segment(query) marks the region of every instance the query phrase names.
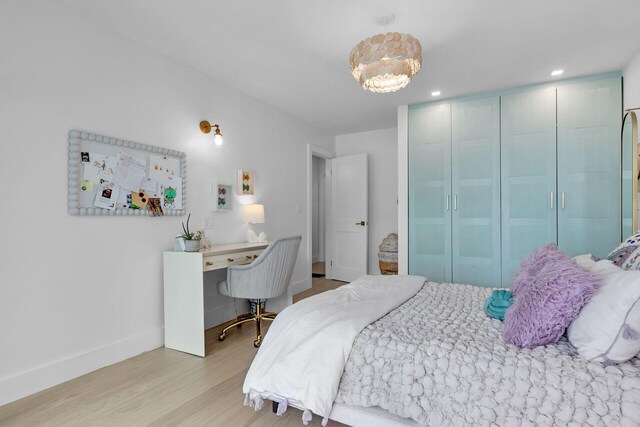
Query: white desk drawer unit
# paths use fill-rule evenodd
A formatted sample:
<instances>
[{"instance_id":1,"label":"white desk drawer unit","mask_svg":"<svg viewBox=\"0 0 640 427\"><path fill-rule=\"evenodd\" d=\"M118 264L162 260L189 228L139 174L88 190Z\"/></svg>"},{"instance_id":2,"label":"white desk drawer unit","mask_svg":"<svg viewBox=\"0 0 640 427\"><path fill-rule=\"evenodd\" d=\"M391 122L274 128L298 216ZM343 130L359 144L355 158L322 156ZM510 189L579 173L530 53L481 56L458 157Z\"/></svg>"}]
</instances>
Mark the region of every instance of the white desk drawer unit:
<instances>
[{"instance_id":1,"label":"white desk drawer unit","mask_svg":"<svg viewBox=\"0 0 640 427\"><path fill-rule=\"evenodd\" d=\"M164 252L164 305L165 327L165 347L174 349L204 357L204 272L223 269L231 265L249 264L254 260L268 247L268 243L240 243L216 246L205 252Z\"/></svg>"},{"instance_id":2,"label":"white desk drawer unit","mask_svg":"<svg viewBox=\"0 0 640 427\"><path fill-rule=\"evenodd\" d=\"M208 271L225 268L231 265L237 265L248 264L258 257L263 250L254 251L246 251L221 255L203 256L203 271Z\"/></svg>"}]
</instances>

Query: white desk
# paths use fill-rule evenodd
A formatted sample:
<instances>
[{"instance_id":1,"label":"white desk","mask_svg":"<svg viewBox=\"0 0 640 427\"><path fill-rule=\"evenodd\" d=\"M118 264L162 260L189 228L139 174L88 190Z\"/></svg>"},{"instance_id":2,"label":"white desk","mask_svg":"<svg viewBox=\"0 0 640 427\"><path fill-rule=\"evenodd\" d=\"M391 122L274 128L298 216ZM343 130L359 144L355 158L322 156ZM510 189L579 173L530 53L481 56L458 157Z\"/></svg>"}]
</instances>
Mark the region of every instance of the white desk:
<instances>
[{"instance_id":1,"label":"white desk","mask_svg":"<svg viewBox=\"0 0 640 427\"><path fill-rule=\"evenodd\" d=\"M249 264L265 250L269 243L238 243L233 244L214 246L209 250L202 252L180 252L170 251L164 252L163 259L164 281L164 295L165 347L204 357L205 353L204 318L204 273L208 271L223 269L231 265Z\"/></svg>"}]
</instances>

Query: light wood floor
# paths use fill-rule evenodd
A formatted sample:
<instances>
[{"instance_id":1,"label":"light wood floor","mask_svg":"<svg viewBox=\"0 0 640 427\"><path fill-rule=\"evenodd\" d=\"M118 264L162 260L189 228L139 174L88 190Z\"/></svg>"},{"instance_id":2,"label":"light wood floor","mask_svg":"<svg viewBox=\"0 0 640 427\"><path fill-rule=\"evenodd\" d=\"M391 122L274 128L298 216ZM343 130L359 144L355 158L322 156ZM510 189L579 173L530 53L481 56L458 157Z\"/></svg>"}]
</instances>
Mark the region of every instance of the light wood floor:
<instances>
[{"instance_id":1,"label":"light wood floor","mask_svg":"<svg viewBox=\"0 0 640 427\"><path fill-rule=\"evenodd\" d=\"M303 299L326 291L335 289L347 283L344 282L322 278L312 277L312 287L292 297L294 303Z\"/></svg>"},{"instance_id":2,"label":"light wood floor","mask_svg":"<svg viewBox=\"0 0 640 427\"><path fill-rule=\"evenodd\" d=\"M243 405L242 382L257 351L252 344L255 332L252 326L246 325L228 333L224 343L217 340L221 326L206 331L206 347L207 357L203 358L164 348L157 349L96 371L12 403L0 407L0 426L176 426L301 426L301 412L291 407L281 418L272 413L270 403L259 412ZM314 278L312 288L294 297L294 301L340 286L345 283ZM320 426L321 419L315 415L309 425ZM330 422L329 426L342 426L338 423Z\"/></svg>"},{"instance_id":3,"label":"light wood floor","mask_svg":"<svg viewBox=\"0 0 640 427\"><path fill-rule=\"evenodd\" d=\"M325 262L314 262L316 263L312 263L312 275L315 277L320 277L325 275Z\"/></svg>"}]
</instances>

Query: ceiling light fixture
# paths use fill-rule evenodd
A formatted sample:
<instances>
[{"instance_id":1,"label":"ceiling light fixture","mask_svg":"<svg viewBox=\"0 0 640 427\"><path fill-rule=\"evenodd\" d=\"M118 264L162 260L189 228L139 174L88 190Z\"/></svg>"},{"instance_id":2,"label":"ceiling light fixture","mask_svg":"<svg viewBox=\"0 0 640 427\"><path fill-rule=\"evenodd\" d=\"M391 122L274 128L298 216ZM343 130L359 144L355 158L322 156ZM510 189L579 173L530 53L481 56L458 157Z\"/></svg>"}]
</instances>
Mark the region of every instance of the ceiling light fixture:
<instances>
[{"instance_id":1,"label":"ceiling light fixture","mask_svg":"<svg viewBox=\"0 0 640 427\"><path fill-rule=\"evenodd\" d=\"M560 69L556 70L555 70L551 72L551 76L559 76L563 74L564 70Z\"/></svg>"},{"instance_id":2,"label":"ceiling light fixture","mask_svg":"<svg viewBox=\"0 0 640 427\"><path fill-rule=\"evenodd\" d=\"M349 60L351 71L354 78L364 89L377 93L383 93L394 92L407 86L412 78L420 69L422 65L422 49L419 41L409 34L394 32L389 32L385 34L378 34L361 41L352 49Z\"/></svg>"},{"instance_id":3,"label":"ceiling light fixture","mask_svg":"<svg viewBox=\"0 0 640 427\"><path fill-rule=\"evenodd\" d=\"M434 91L430 94L434 97L440 96L441 94L441 92L439 91Z\"/></svg>"},{"instance_id":4,"label":"ceiling light fixture","mask_svg":"<svg viewBox=\"0 0 640 427\"><path fill-rule=\"evenodd\" d=\"M218 124L212 125L207 121L205 120L200 122L200 129L203 133L207 134L211 132L212 128L215 128L214 135L214 142L216 146L221 146L223 142L222 134L220 130L220 128Z\"/></svg>"}]
</instances>

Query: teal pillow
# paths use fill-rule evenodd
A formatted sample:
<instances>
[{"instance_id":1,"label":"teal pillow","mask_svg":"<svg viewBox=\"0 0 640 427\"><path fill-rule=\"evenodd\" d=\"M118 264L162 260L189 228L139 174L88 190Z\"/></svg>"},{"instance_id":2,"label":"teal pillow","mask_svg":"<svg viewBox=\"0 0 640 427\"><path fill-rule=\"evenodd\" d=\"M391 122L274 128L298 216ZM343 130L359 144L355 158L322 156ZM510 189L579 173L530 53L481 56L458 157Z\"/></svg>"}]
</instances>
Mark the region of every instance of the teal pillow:
<instances>
[{"instance_id":1,"label":"teal pillow","mask_svg":"<svg viewBox=\"0 0 640 427\"><path fill-rule=\"evenodd\" d=\"M494 290L490 296L486 301L484 305L485 311L489 317L501 320L502 321L504 320L504 316L507 310L511 306L513 296L511 292L503 289L499 290Z\"/></svg>"}]
</instances>

